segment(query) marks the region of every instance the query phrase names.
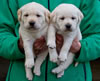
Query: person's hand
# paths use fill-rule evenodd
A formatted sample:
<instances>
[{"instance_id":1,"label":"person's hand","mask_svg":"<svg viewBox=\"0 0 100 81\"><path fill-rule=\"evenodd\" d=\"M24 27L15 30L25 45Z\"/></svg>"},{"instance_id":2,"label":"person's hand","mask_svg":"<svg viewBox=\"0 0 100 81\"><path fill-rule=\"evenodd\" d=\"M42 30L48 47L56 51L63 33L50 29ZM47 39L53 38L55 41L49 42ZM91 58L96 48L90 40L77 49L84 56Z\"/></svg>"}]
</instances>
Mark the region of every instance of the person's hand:
<instances>
[{"instance_id":1,"label":"person's hand","mask_svg":"<svg viewBox=\"0 0 100 81\"><path fill-rule=\"evenodd\" d=\"M22 53L24 53L23 42L21 36L20 37L18 41L18 45L19 49Z\"/></svg>"},{"instance_id":2,"label":"person's hand","mask_svg":"<svg viewBox=\"0 0 100 81\"><path fill-rule=\"evenodd\" d=\"M45 37L44 39L43 35L42 37L38 38L35 42L33 46L34 49L33 49L36 55L37 54L38 54L48 49L47 48ZM80 51L81 45L79 41L78 42L77 38L75 38L72 43L72 45L70 49L71 52L76 53ZM56 34L56 45L57 49L56 47L58 53L59 53L62 47L63 43L64 39L63 41L63 36L59 34ZM23 46L23 42L21 37L18 42L18 46L21 51L24 52Z\"/></svg>"},{"instance_id":3,"label":"person's hand","mask_svg":"<svg viewBox=\"0 0 100 81\"><path fill-rule=\"evenodd\" d=\"M63 41L63 36L57 33L56 34L56 49L58 53L59 54L63 44L64 40Z\"/></svg>"},{"instance_id":4,"label":"person's hand","mask_svg":"<svg viewBox=\"0 0 100 81\"><path fill-rule=\"evenodd\" d=\"M45 38L43 36L39 38L34 42L33 48L35 49L33 49L36 55L37 54L38 54L46 50L47 50L47 46Z\"/></svg>"},{"instance_id":5,"label":"person's hand","mask_svg":"<svg viewBox=\"0 0 100 81\"><path fill-rule=\"evenodd\" d=\"M81 45L77 38L75 38L72 43L72 45L70 49L70 51L74 53L75 54L80 51L81 47ZM58 34L56 34L56 40L57 52L59 53L62 47L64 41L62 35Z\"/></svg>"},{"instance_id":6,"label":"person's hand","mask_svg":"<svg viewBox=\"0 0 100 81\"><path fill-rule=\"evenodd\" d=\"M33 45L33 49L36 55L37 54L38 54L48 49L47 48L46 42L44 37L43 36L39 38L35 41ZM20 35L20 39L18 41L18 46L20 50L20 51L24 53L23 42L21 37Z\"/></svg>"},{"instance_id":7,"label":"person's hand","mask_svg":"<svg viewBox=\"0 0 100 81\"><path fill-rule=\"evenodd\" d=\"M80 51L81 47L81 43L79 42L77 38L75 38L72 43L72 45L70 49L70 51L74 53L75 54Z\"/></svg>"}]
</instances>

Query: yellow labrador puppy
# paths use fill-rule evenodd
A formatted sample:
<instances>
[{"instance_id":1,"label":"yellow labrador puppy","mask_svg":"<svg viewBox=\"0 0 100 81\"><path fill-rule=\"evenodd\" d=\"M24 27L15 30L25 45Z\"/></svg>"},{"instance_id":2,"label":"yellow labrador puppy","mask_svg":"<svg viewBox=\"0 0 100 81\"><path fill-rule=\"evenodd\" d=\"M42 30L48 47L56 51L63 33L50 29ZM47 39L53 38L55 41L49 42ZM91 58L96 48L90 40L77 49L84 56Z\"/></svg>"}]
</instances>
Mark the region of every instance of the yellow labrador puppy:
<instances>
[{"instance_id":1,"label":"yellow labrador puppy","mask_svg":"<svg viewBox=\"0 0 100 81\"><path fill-rule=\"evenodd\" d=\"M48 30L48 40L47 44L49 48L50 60L53 62L57 62L59 66L51 71L54 73L57 73L58 74L57 77L61 77L64 73L64 70L67 69L70 64L72 64L73 60L75 54L73 54L70 52L69 51L70 48L72 44L72 42L75 38L76 37L79 39L77 40L81 40L82 38L79 26L81 21L83 17L83 15L79 9L75 6L71 4L62 4L60 5L54 9L54 10L51 14L51 18L50 22L51 20L50 26ZM56 45L55 40L56 42L55 36L56 32L62 35L64 39L64 42L59 55L57 54L56 49Z\"/></svg>"},{"instance_id":2,"label":"yellow labrador puppy","mask_svg":"<svg viewBox=\"0 0 100 81\"><path fill-rule=\"evenodd\" d=\"M25 62L26 78L27 76L28 80L32 80L33 76L33 72L32 74L31 70L34 65L34 72L36 75L40 75L40 67L42 63L47 55L47 53L48 51L43 52L45 53L40 54L36 57L33 50L33 44L36 39L42 36L46 37L48 27L49 19L50 14L48 10L41 5L37 3L33 2L29 3L25 5L18 10L18 19L20 23L20 25L19 32L22 38L25 52ZM34 58L36 58L35 63L34 62Z\"/></svg>"}]
</instances>

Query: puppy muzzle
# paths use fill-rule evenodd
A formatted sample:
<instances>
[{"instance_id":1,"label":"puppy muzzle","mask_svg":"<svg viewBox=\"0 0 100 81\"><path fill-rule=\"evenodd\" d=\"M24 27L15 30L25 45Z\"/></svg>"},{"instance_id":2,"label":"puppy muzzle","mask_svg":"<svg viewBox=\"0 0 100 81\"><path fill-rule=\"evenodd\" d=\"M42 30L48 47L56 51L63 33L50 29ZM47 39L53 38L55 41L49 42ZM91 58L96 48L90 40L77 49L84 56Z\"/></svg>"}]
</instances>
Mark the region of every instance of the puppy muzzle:
<instances>
[{"instance_id":1,"label":"puppy muzzle","mask_svg":"<svg viewBox=\"0 0 100 81\"><path fill-rule=\"evenodd\" d=\"M72 28L70 27L73 25L70 24L66 24L65 26L67 30L68 28L68 30Z\"/></svg>"},{"instance_id":2,"label":"puppy muzzle","mask_svg":"<svg viewBox=\"0 0 100 81\"><path fill-rule=\"evenodd\" d=\"M38 29L40 28L36 27L36 22L32 21L30 21L29 24L29 29L39 30Z\"/></svg>"},{"instance_id":3,"label":"puppy muzzle","mask_svg":"<svg viewBox=\"0 0 100 81\"><path fill-rule=\"evenodd\" d=\"M30 24L29 25L33 27L34 27L35 23L36 22L32 21L28 23Z\"/></svg>"},{"instance_id":4,"label":"puppy muzzle","mask_svg":"<svg viewBox=\"0 0 100 81\"><path fill-rule=\"evenodd\" d=\"M65 24L65 31L72 31L72 25L70 24Z\"/></svg>"}]
</instances>

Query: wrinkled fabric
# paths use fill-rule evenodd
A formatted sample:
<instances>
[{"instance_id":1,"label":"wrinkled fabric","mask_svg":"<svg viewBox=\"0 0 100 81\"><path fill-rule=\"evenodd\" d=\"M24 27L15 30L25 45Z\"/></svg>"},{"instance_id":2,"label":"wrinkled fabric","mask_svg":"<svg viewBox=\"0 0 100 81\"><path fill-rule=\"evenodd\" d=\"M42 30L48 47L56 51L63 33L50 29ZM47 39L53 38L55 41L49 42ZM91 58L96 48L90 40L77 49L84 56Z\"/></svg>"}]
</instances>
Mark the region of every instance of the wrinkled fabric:
<instances>
[{"instance_id":1,"label":"wrinkled fabric","mask_svg":"<svg viewBox=\"0 0 100 81\"><path fill-rule=\"evenodd\" d=\"M94 60L100 57L100 9L100 0L1 0L0 5L0 56L1 56L7 59L11 60L6 81L28 81L26 78L25 72L24 61L24 54L20 52L20 51L18 47L19 32L18 34L19 24L17 14L17 10L23 5L33 1L41 4L47 8L52 12L56 6L57 6L62 3L68 3L76 5L82 12L84 14L84 18L81 23L80 26L81 31L82 33L83 39L80 41L82 46L80 52L80 54L78 58L74 58L76 59L74 60L79 62L79 65L76 67L74 67L74 64L70 65L68 69L66 69L63 77L59 79L57 79L56 75L51 73L52 69L56 67L57 65L49 61L49 59L47 58L41 67L41 76L38 76L34 75L34 77L32 81L92 81L92 77L91 70L90 66L89 61Z\"/></svg>"}]
</instances>

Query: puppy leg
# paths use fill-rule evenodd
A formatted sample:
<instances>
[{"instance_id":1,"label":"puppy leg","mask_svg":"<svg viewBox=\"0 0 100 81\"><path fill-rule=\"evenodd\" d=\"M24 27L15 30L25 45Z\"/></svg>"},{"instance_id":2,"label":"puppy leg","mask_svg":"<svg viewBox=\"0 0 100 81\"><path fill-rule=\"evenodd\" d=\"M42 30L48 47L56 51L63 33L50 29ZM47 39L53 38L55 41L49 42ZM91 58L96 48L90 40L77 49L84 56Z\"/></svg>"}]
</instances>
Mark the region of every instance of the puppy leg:
<instances>
[{"instance_id":1,"label":"puppy leg","mask_svg":"<svg viewBox=\"0 0 100 81\"><path fill-rule=\"evenodd\" d=\"M60 71L62 72L57 73L57 78L61 78L64 74L64 70ZM62 63L58 60L57 63L58 66Z\"/></svg>"},{"instance_id":2,"label":"puppy leg","mask_svg":"<svg viewBox=\"0 0 100 81\"><path fill-rule=\"evenodd\" d=\"M64 74L64 71L61 72L57 74L57 78L61 78Z\"/></svg>"},{"instance_id":3,"label":"puppy leg","mask_svg":"<svg viewBox=\"0 0 100 81\"><path fill-rule=\"evenodd\" d=\"M72 32L68 34L63 36L64 38L64 43L60 53L59 58L60 61L64 61L67 60L67 57L71 46L74 39L76 35L76 32Z\"/></svg>"},{"instance_id":4,"label":"puppy leg","mask_svg":"<svg viewBox=\"0 0 100 81\"><path fill-rule=\"evenodd\" d=\"M56 45L55 40L56 42L56 35L55 37L56 33L55 35L56 32L54 26L51 24L48 29L48 36L47 43L49 51L50 59L50 61L55 62L57 62L58 55L56 51Z\"/></svg>"},{"instance_id":5,"label":"puppy leg","mask_svg":"<svg viewBox=\"0 0 100 81\"><path fill-rule=\"evenodd\" d=\"M58 74L68 68L72 63L74 58L74 54L72 54L71 51L68 55L68 59L66 61L62 62L61 62L59 66L52 70L53 73Z\"/></svg>"},{"instance_id":6,"label":"puppy leg","mask_svg":"<svg viewBox=\"0 0 100 81\"><path fill-rule=\"evenodd\" d=\"M49 50L50 61L54 62L55 64L58 60L58 55L56 49L57 48L50 49L52 48L48 48Z\"/></svg>"},{"instance_id":7,"label":"puppy leg","mask_svg":"<svg viewBox=\"0 0 100 81\"><path fill-rule=\"evenodd\" d=\"M46 51L37 56L34 68L34 71L35 75L40 76L41 73L40 68L43 62L48 54L48 51Z\"/></svg>"},{"instance_id":8,"label":"puppy leg","mask_svg":"<svg viewBox=\"0 0 100 81\"><path fill-rule=\"evenodd\" d=\"M77 27L77 36L76 36L78 40L82 40L82 35L79 27ZM77 67L79 63L80 62L75 62L75 67Z\"/></svg>"},{"instance_id":9,"label":"puppy leg","mask_svg":"<svg viewBox=\"0 0 100 81\"><path fill-rule=\"evenodd\" d=\"M33 75L31 69L32 68L29 68L25 67L26 74L26 78L29 80L32 80L33 79Z\"/></svg>"},{"instance_id":10,"label":"puppy leg","mask_svg":"<svg viewBox=\"0 0 100 81\"><path fill-rule=\"evenodd\" d=\"M25 41L24 39L24 44L25 56L25 67L30 68L32 68L34 65L34 58L33 45L33 41L31 40Z\"/></svg>"},{"instance_id":11,"label":"puppy leg","mask_svg":"<svg viewBox=\"0 0 100 81\"><path fill-rule=\"evenodd\" d=\"M56 48L56 38L55 34L56 36L56 31L53 25L51 24L48 29L47 40L47 45L48 47L54 49L52 48Z\"/></svg>"},{"instance_id":12,"label":"puppy leg","mask_svg":"<svg viewBox=\"0 0 100 81\"><path fill-rule=\"evenodd\" d=\"M23 43L24 41L24 45L25 55L25 63L26 77L29 79L27 80L32 80L33 76L32 71L31 73L31 69L34 65L34 55L32 49L33 51L33 41L25 41L24 39Z\"/></svg>"}]
</instances>

